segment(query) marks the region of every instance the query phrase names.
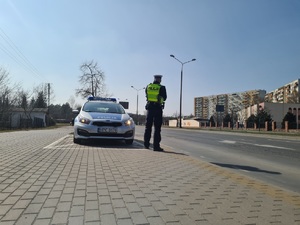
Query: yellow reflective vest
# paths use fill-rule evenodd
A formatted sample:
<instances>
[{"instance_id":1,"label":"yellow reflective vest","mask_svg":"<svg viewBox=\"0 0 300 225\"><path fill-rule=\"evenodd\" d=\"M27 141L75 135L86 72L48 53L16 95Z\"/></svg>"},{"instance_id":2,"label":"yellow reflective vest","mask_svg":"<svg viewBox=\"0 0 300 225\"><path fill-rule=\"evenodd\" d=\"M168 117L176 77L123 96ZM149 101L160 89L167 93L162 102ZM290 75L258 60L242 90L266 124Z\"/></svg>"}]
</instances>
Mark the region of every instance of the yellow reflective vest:
<instances>
[{"instance_id":1,"label":"yellow reflective vest","mask_svg":"<svg viewBox=\"0 0 300 225\"><path fill-rule=\"evenodd\" d=\"M164 103L164 99L160 96L159 95L161 86L160 84L156 84L150 83L147 87L146 92L147 90L147 101L149 102L153 102L162 104Z\"/></svg>"}]
</instances>

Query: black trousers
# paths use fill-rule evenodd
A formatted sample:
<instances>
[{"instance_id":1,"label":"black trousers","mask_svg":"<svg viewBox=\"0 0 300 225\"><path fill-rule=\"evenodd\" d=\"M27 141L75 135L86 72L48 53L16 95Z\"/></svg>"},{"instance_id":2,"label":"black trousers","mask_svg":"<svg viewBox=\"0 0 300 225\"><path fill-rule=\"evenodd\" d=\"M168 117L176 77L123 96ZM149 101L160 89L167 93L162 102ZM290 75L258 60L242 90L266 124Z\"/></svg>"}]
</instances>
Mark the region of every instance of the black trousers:
<instances>
[{"instance_id":1,"label":"black trousers","mask_svg":"<svg viewBox=\"0 0 300 225\"><path fill-rule=\"evenodd\" d=\"M146 123L144 137L144 145L145 147L149 147L151 137L152 129L153 123L154 125L154 132L153 145L154 149L160 147L161 135L162 118L163 114L163 110L160 108L158 109L148 109L147 112Z\"/></svg>"}]
</instances>

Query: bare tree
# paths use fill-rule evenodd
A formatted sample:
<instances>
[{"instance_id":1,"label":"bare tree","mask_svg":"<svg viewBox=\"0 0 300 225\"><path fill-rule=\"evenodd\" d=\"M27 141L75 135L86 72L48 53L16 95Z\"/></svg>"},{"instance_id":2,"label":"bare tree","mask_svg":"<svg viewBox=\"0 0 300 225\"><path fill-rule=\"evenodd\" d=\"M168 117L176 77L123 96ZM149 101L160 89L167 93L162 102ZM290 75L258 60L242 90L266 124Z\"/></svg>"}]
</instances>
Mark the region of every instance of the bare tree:
<instances>
[{"instance_id":1,"label":"bare tree","mask_svg":"<svg viewBox=\"0 0 300 225\"><path fill-rule=\"evenodd\" d=\"M76 109L81 108L81 105L77 103L76 102L75 97L74 96L70 96L69 100L68 101L69 104L72 109Z\"/></svg>"},{"instance_id":2,"label":"bare tree","mask_svg":"<svg viewBox=\"0 0 300 225\"><path fill-rule=\"evenodd\" d=\"M14 107L16 99L15 92L12 90L16 90L20 89L18 84L11 85L9 78L9 74L5 69L0 67L0 128L9 126L8 122L11 114L11 109Z\"/></svg>"},{"instance_id":3,"label":"bare tree","mask_svg":"<svg viewBox=\"0 0 300 225\"><path fill-rule=\"evenodd\" d=\"M81 87L77 89L76 90L76 95L80 95L81 97L85 98L90 95L97 96L97 95L103 97L108 97L109 95L107 92L105 82L105 76L104 72L100 69L99 68L97 62L92 61L84 63L80 66L80 70L82 71L82 75L79 77L79 81L81 85Z\"/></svg>"},{"instance_id":4,"label":"bare tree","mask_svg":"<svg viewBox=\"0 0 300 225\"><path fill-rule=\"evenodd\" d=\"M22 119L30 120L31 122L32 118L31 115L33 111L37 108L46 108L47 106L47 91L42 83L41 85L34 87L32 91L26 91L22 89L19 90L16 94L16 98L15 107L23 109L24 116Z\"/></svg>"},{"instance_id":5,"label":"bare tree","mask_svg":"<svg viewBox=\"0 0 300 225\"><path fill-rule=\"evenodd\" d=\"M9 75L7 71L4 69L0 67L0 124L2 119L3 120L4 115L7 110L9 106L9 102L8 99L10 91L10 89L8 85L9 81L8 76Z\"/></svg>"},{"instance_id":6,"label":"bare tree","mask_svg":"<svg viewBox=\"0 0 300 225\"><path fill-rule=\"evenodd\" d=\"M33 95L28 92L30 91L26 91L22 89L18 91L16 99L16 104L14 105L18 108L24 109L23 110L25 117L24 119L31 119L31 113L33 109L30 104L29 100L32 96Z\"/></svg>"},{"instance_id":7,"label":"bare tree","mask_svg":"<svg viewBox=\"0 0 300 225\"><path fill-rule=\"evenodd\" d=\"M35 98L34 96L35 101L33 106L31 107L34 108L47 108L47 90L43 84L42 84L38 86L33 89L33 91Z\"/></svg>"},{"instance_id":8,"label":"bare tree","mask_svg":"<svg viewBox=\"0 0 300 225\"><path fill-rule=\"evenodd\" d=\"M69 100L68 101L68 102L70 106L70 107L74 109L74 107L76 103L75 97L74 96L70 96Z\"/></svg>"},{"instance_id":9,"label":"bare tree","mask_svg":"<svg viewBox=\"0 0 300 225\"><path fill-rule=\"evenodd\" d=\"M0 88L1 88L0 90L2 90L2 87L5 85L8 78L8 72L4 69L0 67Z\"/></svg>"},{"instance_id":10,"label":"bare tree","mask_svg":"<svg viewBox=\"0 0 300 225\"><path fill-rule=\"evenodd\" d=\"M245 125L245 123L248 117L247 116L246 108L242 109L237 112L237 119L241 124Z\"/></svg>"}]
</instances>

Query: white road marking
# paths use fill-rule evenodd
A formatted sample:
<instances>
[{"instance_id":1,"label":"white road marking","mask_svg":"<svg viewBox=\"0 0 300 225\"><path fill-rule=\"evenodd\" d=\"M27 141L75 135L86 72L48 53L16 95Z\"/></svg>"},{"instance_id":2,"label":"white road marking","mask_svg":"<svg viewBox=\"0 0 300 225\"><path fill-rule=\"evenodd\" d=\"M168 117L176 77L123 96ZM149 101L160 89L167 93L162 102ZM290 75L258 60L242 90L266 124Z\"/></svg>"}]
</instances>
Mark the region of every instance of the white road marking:
<instances>
[{"instance_id":1,"label":"white road marking","mask_svg":"<svg viewBox=\"0 0 300 225\"><path fill-rule=\"evenodd\" d=\"M219 142L221 142L221 143L234 144L237 142L235 141L228 140L224 140Z\"/></svg>"},{"instance_id":2,"label":"white road marking","mask_svg":"<svg viewBox=\"0 0 300 225\"><path fill-rule=\"evenodd\" d=\"M56 144L60 142L66 138L70 136L68 135L67 135L63 137L54 142L47 146L42 149L44 149L51 148L56 145Z\"/></svg>"},{"instance_id":3,"label":"white road marking","mask_svg":"<svg viewBox=\"0 0 300 225\"><path fill-rule=\"evenodd\" d=\"M246 144L256 146L270 148L284 149L287 150L295 151L295 149L291 148L284 147L271 145L265 145L257 144L246 142L241 142L239 143ZM238 143L236 141L226 140L222 140L224 141L218 141L221 143L234 144Z\"/></svg>"},{"instance_id":4,"label":"white road marking","mask_svg":"<svg viewBox=\"0 0 300 225\"><path fill-rule=\"evenodd\" d=\"M256 146L263 147L272 148L283 149L290 150L294 150L296 149L289 148L278 146L269 145L265 145L253 144Z\"/></svg>"},{"instance_id":5,"label":"white road marking","mask_svg":"<svg viewBox=\"0 0 300 225\"><path fill-rule=\"evenodd\" d=\"M67 135L63 137L54 142L43 148L44 149L63 149L70 146L74 146L74 143L62 145L57 145L65 139L69 137L71 135ZM121 148L123 149L115 148L104 148L98 147L101 148L103 150L118 150L127 151L125 150L136 151L146 150L148 149L144 149L143 146L143 144L134 141L135 144L141 146L142 148L137 148L139 149L133 148Z\"/></svg>"}]
</instances>

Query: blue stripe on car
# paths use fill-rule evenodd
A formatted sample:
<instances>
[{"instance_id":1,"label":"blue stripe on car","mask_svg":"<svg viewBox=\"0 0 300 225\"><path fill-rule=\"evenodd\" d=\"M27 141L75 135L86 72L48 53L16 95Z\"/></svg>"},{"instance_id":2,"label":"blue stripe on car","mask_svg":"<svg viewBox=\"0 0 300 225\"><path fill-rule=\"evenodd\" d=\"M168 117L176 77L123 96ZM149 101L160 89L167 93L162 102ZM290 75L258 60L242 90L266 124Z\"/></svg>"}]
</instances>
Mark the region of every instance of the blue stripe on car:
<instances>
[{"instance_id":1,"label":"blue stripe on car","mask_svg":"<svg viewBox=\"0 0 300 225\"><path fill-rule=\"evenodd\" d=\"M116 114L100 113L91 113L93 112L89 113L93 119L102 119L117 120L121 120L122 116L121 114Z\"/></svg>"}]
</instances>

